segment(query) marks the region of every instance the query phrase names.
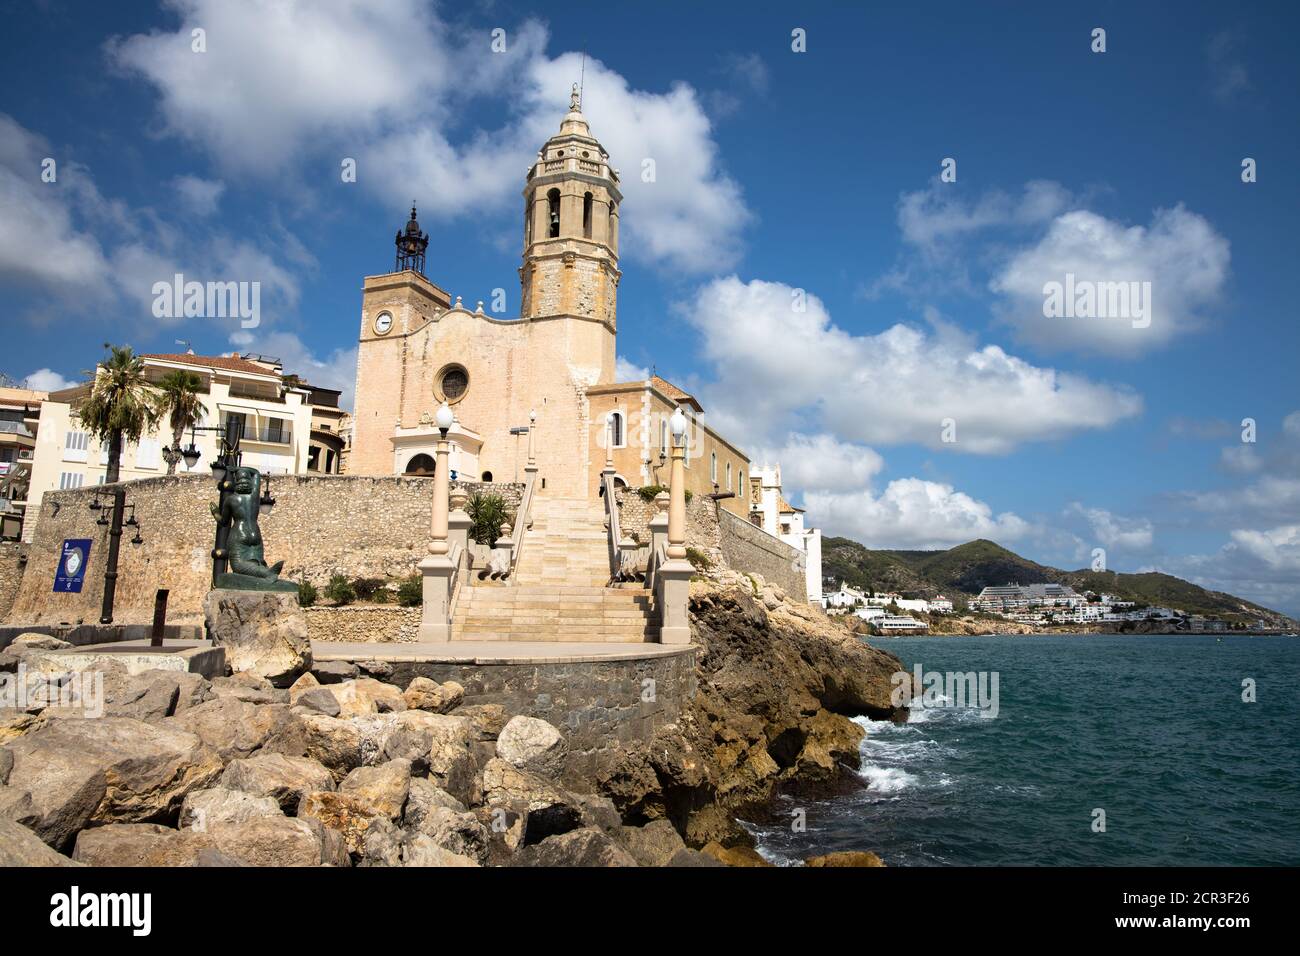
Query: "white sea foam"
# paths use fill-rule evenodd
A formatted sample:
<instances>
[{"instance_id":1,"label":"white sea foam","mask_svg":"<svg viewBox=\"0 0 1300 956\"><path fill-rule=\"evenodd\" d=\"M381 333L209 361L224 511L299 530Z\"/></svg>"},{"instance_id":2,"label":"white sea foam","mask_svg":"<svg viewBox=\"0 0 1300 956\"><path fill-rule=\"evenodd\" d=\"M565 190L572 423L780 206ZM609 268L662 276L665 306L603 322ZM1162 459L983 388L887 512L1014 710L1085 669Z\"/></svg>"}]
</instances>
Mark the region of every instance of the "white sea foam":
<instances>
[{"instance_id":1,"label":"white sea foam","mask_svg":"<svg viewBox=\"0 0 1300 956\"><path fill-rule=\"evenodd\" d=\"M917 782L917 778L913 775L900 768L879 766L869 764L861 767L858 772L861 777L866 780L871 790L882 793L895 793L914 786Z\"/></svg>"}]
</instances>

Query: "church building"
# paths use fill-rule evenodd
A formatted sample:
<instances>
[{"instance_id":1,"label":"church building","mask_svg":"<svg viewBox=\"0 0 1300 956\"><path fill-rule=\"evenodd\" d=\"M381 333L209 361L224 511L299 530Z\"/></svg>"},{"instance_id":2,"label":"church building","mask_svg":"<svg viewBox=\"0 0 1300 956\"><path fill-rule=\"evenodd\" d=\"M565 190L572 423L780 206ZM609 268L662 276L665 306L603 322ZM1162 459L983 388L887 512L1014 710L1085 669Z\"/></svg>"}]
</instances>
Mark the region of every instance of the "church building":
<instances>
[{"instance_id":1,"label":"church building","mask_svg":"<svg viewBox=\"0 0 1300 956\"><path fill-rule=\"evenodd\" d=\"M467 480L522 481L532 427L542 496L595 499L608 452L622 484L632 487L669 483L669 417L680 406L691 423L687 435L687 488L696 495L717 494L722 508L747 516L750 462L744 452L702 423L700 402L659 376L632 382L616 382L617 298L619 283L619 230L623 197L608 153L591 133L576 88L558 133L545 142L525 180L520 318L506 319L484 312L482 301L471 309L432 282L424 273L428 235L421 231L414 208L404 230L398 233L395 271L364 278L353 428L348 471L365 475L432 475L438 435L433 413L445 400L454 412L449 463L455 477Z\"/></svg>"}]
</instances>

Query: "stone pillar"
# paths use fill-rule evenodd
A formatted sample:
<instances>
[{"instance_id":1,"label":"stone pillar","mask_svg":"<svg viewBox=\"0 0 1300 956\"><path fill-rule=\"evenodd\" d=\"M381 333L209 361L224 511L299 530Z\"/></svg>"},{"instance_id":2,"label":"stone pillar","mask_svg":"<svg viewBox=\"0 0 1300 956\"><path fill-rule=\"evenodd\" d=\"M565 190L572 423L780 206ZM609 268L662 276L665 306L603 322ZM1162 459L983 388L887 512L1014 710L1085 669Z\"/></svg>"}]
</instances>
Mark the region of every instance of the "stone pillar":
<instances>
[{"instance_id":1,"label":"stone pillar","mask_svg":"<svg viewBox=\"0 0 1300 956\"><path fill-rule=\"evenodd\" d=\"M432 527L428 553L418 566L423 578L423 598L422 617L418 635L420 642L445 642L450 640L450 609L451 591L455 569L448 552L449 510L448 444L444 433L438 444L432 510Z\"/></svg>"},{"instance_id":2,"label":"stone pillar","mask_svg":"<svg viewBox=\"0 0 1300 956\"><path fill-rule=\"evenodd\" d=\"M448 519L448 554L456 552L458 545L463 558L467 554L469 545L468 533L472 523L472 519L464 509L469 497L461 488L451 493L449 502L451 509Z\"/></svg>"},{"instance_id":3,"label":"stone pillar","mask_svg":"<svg viewBox=\"0 0 1300 956\"><path fill-rule=\"evenodd\" d=\"M667 560L659 568L656 575L656 602L661 614L661 644L689 644L691 639L687 610L689 594L689 581L694 569L686 559L685 534L685 484L683 447L675 442L672 449L672 463L667 532Z\"/></svg>"},{"instance_id":4,"label":"stone pillar","mask_svg":"<svg viewBox=\"0 0 1300 956\"><path fill-rule=\"evenodd\" d=\"M535 452L535 437L537 414L533 409L530 413L530 423L528 431L527 462L526 471L537 471Z\"/></svg>"}]
</instances>

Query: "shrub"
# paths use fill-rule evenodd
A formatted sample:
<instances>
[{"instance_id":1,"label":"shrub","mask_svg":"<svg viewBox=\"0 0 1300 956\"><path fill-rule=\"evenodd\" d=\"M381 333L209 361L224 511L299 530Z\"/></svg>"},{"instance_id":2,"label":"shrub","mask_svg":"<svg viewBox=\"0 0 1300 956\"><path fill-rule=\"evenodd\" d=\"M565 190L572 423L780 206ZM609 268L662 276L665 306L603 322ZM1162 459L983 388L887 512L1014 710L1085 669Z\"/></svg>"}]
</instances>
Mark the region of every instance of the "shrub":
<instances>
[{"instance_id":1,"label":"shrub","mask_svg":"<svg viewBox=\"0 0 1300 956\"><path fill-rule=\"evenodd\" d=\"M351 604L356 598L356 592L343 574L334 574L325 590L325 596L332 601L339 605Z\"/></svg>"},{"instance_id":2,"label":"shrub","mask_svg":"<svg viewBox=\"0 0 1300 956\"><path fill-rule=\"evenodd\" d=\"M298 599L300 607L311 607L316 603L318 596L317 589L309 582L304 580L300 582L298 589Z\"/></svg>"},{"instance_id":3,"label":"shrub","mask_svg":"<svg viewBox=\"0 0 1300 956\"><path fill-rule=\"evenodd\" d=\"M504 500L500 495L493 493L476 493L469 500L467 510L472 522L469 532L470 539L478 544L492 545L500 535L501 526L508 520L508 514Z\"/></svg>"},{"instance_id":4,"label":"shrub","mask_svg":"<svg viewBox=\"0 0 1300 956\"><path fill-rule=\"evenodd\" d=\"M713 563L705 553L696 547L686 547L686 556L688 561L697 571L706 572L711 568Z\"/></svg>"},{"instance_id":5,"label":"shrub","mask_svg":"<svg viewBox=\"0 0 1300 956\"><path fill-rule=\"evenodd\" d=\"M378 592L382 592L384 585L384 580L377 578L358 578L351 581L351 586L358 600L368 601L374 599Z\"/></svg>"},{"instance_id":6,"label":"shrub","mask_svg":"<svg viewBox=\"0 0 1300 956\"><path fill-rule=\"evenodd\" d=\"M669 486L656 484L652 485L643 486L637 489L637 494L646 502L653 502L659 493L670 493ZM693 499L693 492L687 488L684 494L684 499L688 503Z\"/></svg>"},{"instance_id":7,"label":"shrub","mask_svg":"<svg viewBox=\"0 0 1300 956\"><path fill-rule=\"evenodd\" d=\"M423 583L422 576L417 574L406 578L401 583L398 590L398 603L404 607L422 606L423 594Z\"/></svg>"}]
</instances>

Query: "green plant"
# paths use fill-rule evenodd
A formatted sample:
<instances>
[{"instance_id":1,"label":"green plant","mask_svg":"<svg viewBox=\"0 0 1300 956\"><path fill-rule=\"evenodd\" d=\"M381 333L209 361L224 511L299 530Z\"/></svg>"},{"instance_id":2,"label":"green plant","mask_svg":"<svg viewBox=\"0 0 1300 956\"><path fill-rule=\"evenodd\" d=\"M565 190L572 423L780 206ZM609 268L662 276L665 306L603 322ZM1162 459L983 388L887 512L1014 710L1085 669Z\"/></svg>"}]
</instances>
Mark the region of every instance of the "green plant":
<instances>
[{"instance_id":1,"label":"green plant","mask_svg":"<svg viewBox=\"0 0 1300 956\"><path fill-rule=\"evenodd\" d=\"M509 516L503 498L496 493L479 493L472 495L466 509L472 521L469 531L469 538L479 545L493 545L500 535L502 525L507 522Z\"/></svg>"},{"instance_id":2,"label":"green plant","mask_svg":"<svg viewBox=\"0 0 1300 956\"><path fill-rule=\"evenodd\" d=\"M405 578L401 583L398 590L398 603L404 607L422 606L423 597L423 580L419 574Z\"/></svg>"},{"instance_id":3,"label":"green plant","mask_svg":"<svg viewBox=\"0 0 1300 956\"><path fill-rule=\"evenodd\" d=\"M346 577L341 574L333 574L325 590L325 596L332 601L339 605L351 604L356 598L356 593Z\"/></svg>"},{"instance_id":4,"label":"green plant","mask_svg":"<svg viewBox=\"0 0 1300 956\"><path fill-rule=\"evenodd\" d=\"M667 486L657 484L643 486L637 489L637 493L643 501L648 503L653 501L659 493L667 493L669 490Z\"/></svg>"},{"instance_id":5,"label":"green plant","mask_svg":"<svg viewBox=\"0 0 1300 956\"><path fill-rule=\"evenodd\" d=\"M383 591L384 581L378 578L356 578L350 584L358 600L369 601L375 599L376 595Z\"/></svg>"},{"instance_id":6,"label":"green plant","mask_svg":"<svg viewBox=\"0 0 1300 956\"><path fill-rule=\"evenodd\" d=\"M706 572L711 569L713 563L705 553L696 547L686 547L686 556L688 561L697 571Z\"/></svg>"},{"instance_id":7,"label":"green plant","mask_svg":"<svg viewBox=\"0 0 1300 956\"><path fill-rule=\"evenodd\" d=\"M121 456L124 442L137 442L157 421L160 415L156 405L156 398L145 376L143 360L128 346L106 346L110 353L95 371L85 373L91 376L89 394L76 410L76 414L86 431L108 446L108 457L105 484L119 481Z\"/></svg>"},{"instance_id":8,"label":"green plant","mask_svg":"<svg viewBox=\"0 0 1300 956\"><path fill-rule=\"evenodd\" d=\"M317 589L309 582L304 580L300 582L298 589L298 599L300 607L311 607L316 603L318 596Z\"/></svg>"},{"instance_id":9,"label":"green plant","mask_svg":"<svg viewBox=\"0 0 1300 956\"><path fill-rule=\"evenodd\" d=\"M165 416L172 431L172 449L179 453L184 430L198 424L203 417L204 409L200 396L203 389L202 379L195 373L182 370L175 370L166 374L158 384L158 393L155 399L155 408L160 418ZM167 474L174 474L179 460L178 455L169 459Z\"/></svg>"}]
</instances>

